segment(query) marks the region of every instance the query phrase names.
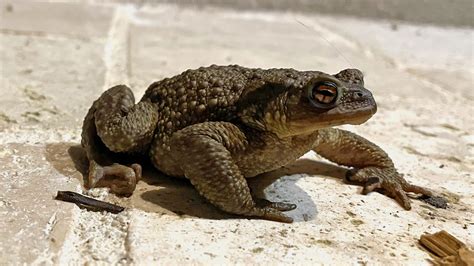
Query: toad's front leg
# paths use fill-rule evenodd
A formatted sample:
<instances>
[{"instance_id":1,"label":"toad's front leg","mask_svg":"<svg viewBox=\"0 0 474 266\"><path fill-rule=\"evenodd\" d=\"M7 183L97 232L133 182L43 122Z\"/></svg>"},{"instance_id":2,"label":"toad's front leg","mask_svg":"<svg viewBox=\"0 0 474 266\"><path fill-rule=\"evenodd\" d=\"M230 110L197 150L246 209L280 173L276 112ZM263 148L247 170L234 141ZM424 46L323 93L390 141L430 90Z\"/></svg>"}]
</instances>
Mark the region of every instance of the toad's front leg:
<instances>
[{"instance_id":1,"label":"toad's front leg","mask_svg":"<svg viewBox=\"0 0 474 266\"><path fill-rule=\"evenodd\" d=\"M376 189L382 189L388 196L392 197L407 210L411 209L410 201L406 193L410 192L422 194L426 196L432 196L433 193L428 189L408 183L397 171L392 161L382 149L373 143L353 133L347 131L331 128L327 129L319 130L319 134L315 144L314 151L326 158L341 165L354 167L355 168L347 173L347 180L363 183L364 185L363 193L366 194Z\"/></svg>"},{"instance_id":2,"label":"toad's front leg","mask_svg":"<svg viewBox=\"0 0 474 266\"><path fill-rule=\"evenodd\" d=\"M259 217L265 219L283 222L292 222L291 218L285 215L281 211L291 210L295 206L268 202L262 206L258 204L253 200L246 180L232 158L232 153L245 148L248 144L245 135L237 126L227 122L206 122L187 127L173 134L170 143L172 157L180 166L185 174L201 195L214 205L227 212L241 215Z\"/></svg>"}]
</instances>

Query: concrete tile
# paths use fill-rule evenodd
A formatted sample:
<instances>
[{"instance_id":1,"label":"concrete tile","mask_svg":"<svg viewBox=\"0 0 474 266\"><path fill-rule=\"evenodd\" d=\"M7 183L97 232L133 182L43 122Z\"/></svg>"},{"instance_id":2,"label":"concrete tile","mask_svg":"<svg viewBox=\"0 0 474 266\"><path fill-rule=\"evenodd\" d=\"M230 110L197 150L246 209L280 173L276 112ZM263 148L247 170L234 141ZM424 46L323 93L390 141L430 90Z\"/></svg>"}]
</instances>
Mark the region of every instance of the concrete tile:
<instances>
[{"instance_id":1,"label":"concrete tile","mask_svg":"<svg viewBox=\"0 0 474 266\"><path fill-rule=\"evenodd\" d=\"M403 52L402 42L393 42L395 49L384 50L381 43L369 38L364 42L339 28L333 28L322 22L336 21L323 16L305 16L288 13L236 12L211 9L196 10L167 5L130 9L131 35L130 63L132 85L138 99L151 82L203 65L236 63L254 67L293 67L299 69L314 69L332 73L348 67L357 67L365 70L367 86L374 91L379 107L379 113L365 125L345 127L374 141L389 153L409 181L430 187L452 200L448 210L434 209L419 201L413 201L413 211L404 211L392 200L380 194L360 195L360 187L342 184L343 169L317 161L322 159L311 153L294 164L254 182L272 200L295 202L299 207L288 214L295 218L293 225L231 216L218 211L203 200L189 184L146 172L148 179L139 183L136 193L130 198L117 198L101 190L87 192L93 196L121 204L129 209L118 215L82 211L72 205L51 200L57 189L75 189L81 176L75 167L87 164L71 157L69 147L78 143L82 118L92 102L100 93L108 70L102 61L105 41L102 26L97 29L81 28L82 18L63 16L61 11L79 5L83 17L93 16L95 5L71 4L50 4L55 11L52 22L39 22L34 34L25 33L21 27L16 31L1 32L2 89L9 94L0 99L0 123L4 130L0 136L0 189L6 193L0 196L0 211L3 217L13 217L17 223L0 219L0 234L11 241L1 241L0 251L9 255L0 262L77 264L94 263L176 264L271 263L299 264L322 263L426 264L427 254L415 245L421 233L446 229L471 246L474 235L472 228L474 182L470 182L474 165L472 122L466 114L469 102L457 96L446 101L447 92L433 85L435 80L421 78L400 67L395 59L411 57ZM63 28L48 31L57 20L72 24L74 34L67 34ZM363 32L364 26L340 23L350 32ZM24 17L8 19L14 24L26 25ZM18 7L18 14L30 14L27 7ZM431 76L433 69L422 69L422 75ZM383 36L390 28L382 27L376 31ZM53 107L60 111L57 115L49 111ZM39 9L49 7L44 3L38 3ZM50 34L37 34L44 29ZM416 64L411 64L416 71L420 70Z\"/></svg>"},{"instance_id":2,"label":"concrete tile","mask_svg":"<svg viewBox=\"0 0 474 266\"><path fill-rule=\"evenodd\" d=\"M54 152L42 145L25 145L17 143L1 145L0 150L0 198L0 224L0 264L29 264L35 262L45 262L50 263L55 261L55 254L60 250L72 221L73 204L52 200L58 190L76 190L79 183L77 178L81 176L70 171L70 177L66 176L58 170L68 165L63 156L67 156L67 150L55 149Z\"/></svg>"},{"instance_id":3,"label":"concrete tile","mask_svg":"<svg viewBox=\"0 0 474 266\"><path fill-rule=\"evenodd\" d=\"M439 90L448 92L446 101L451 103L450 100L459 101L473 101L474 95L472 88L474 73L474 56L472 47L473 33L472 29L465 28L438 27L423 25L413 25L401 22L380 21L376 23L369 20L345 18L337 18L327 16L317 20L329 29L350 39L377 54L384 56L386 60L390 60L399 71L408 73L415 78L430 83ZM432 91L426 91L427 95Z\"/></svg>"},{"instance_id":4,"label":"concrete tile","mask_svg":"<svg viewBox=\"0 0 474 266\"><path fill-rule=\"evenodd\" d=\"M79 190L82 176L76 168L68 152L70 147L80 142L80 130L83 118L92 102L102 93L105 71L103 56L111 14L111 9L71 3L20 2L10 3L1 2L0 35L0 85L2 83L0 105L0 186L2 193L0 197L0 212L5 219L0 220L0 234L2 240L0 246L0 264L62 263L76 224L80 217L80 210L72 204L55 201L53 197L58 190ZM66 141L75 141L75 144L67 144Z\"/></svg>"},{"instance_id":5,"label":"concrete tile","mask_svg":"<svg viewBox=\"0 0 474 266\"><path fill-rule=\"evenodd\" d=\"M366 84L374 93L379 105L378 114L364 125L345 127L375 142L385 149L411 182L430 187L453 200L449 210L434 209L414 199L412 211L404 212L396 202L380 194L360 195L360 187L341 184L339 175L330 166L318 164L315 155L307 154L308 162L301 161L277 174L283 177L264 191L270 200L284 200L297 203L299 208L289 214L297 220L291 226L257 220L209 217L205 212L178 211L173 215L163 197L176 203L176 195L158 196L173 189L146 189L134 199L154 198L155 208L151 203L133 205L137 211L131 213L129 233L131 259L139 264L168 263L220 264L225 263L357 263L394 264L394 260L403 264L424 264L428 257L424 251L415 247L417 238L425 231L431 232L445 228L464 241L469 242L473 235L469 218L474 212L471 206L473 185L468 182L473 168L469 117L462 114L469 108L468 102L455 97L446 101L447 92L397 66L399 57L419 62L403 52L403 42L393 42L394 48L385 52L383 44L367 38L362 43L363 34L355 37L338 28L329 27L325 22L337 23L338 17L328 21L324 16L306 16L276 13L219 12L212 9L179 9L172 6L160 6L153 9L145 8L138 11L132 19L131 60L132 72L131 81L137 95L141 95L148 84L164 77L174 75L186 69L211 64L239 64L254 67L289 67L318 70L333 73L348 67L358 67L366 73ZM364 33L357 24L346 23L345 30ZM376 33L382 36L392 29L382 27ZM149 246L159 238L161 242ZM424 130L433 136L423 135Z\"/></svg>"},{"instance_id":6,"label":"concrete tile","mask_svg":"<svg viewBox=\"0 0 474 266\"><path fill-rule=\"evenodd\" d=\"M21 127L30 126L36 128L76 128L81 126L83 118L92 102L102 92L105 70L103 59L104 45L107 39L107 32L114 9L110 7L90 5L82 3L58 3L23 1L7 1L0 4L1 17L0 22L0 51L1 71L0 82L4 91L9 93L2 94L0 101L0 131L13 127Z\"/></svg>"},{"instance_id":7,"label":"concrete tile","mask_svg":"<svg viewBox=\"0 0 474 266\"><path fill-rule=\"evenodd\" d=\"M360 45L369 47L380 53L385 55L395 61L402 66L421 68L436 68L440 69L472 71L474 67L472 59L473 54L472 45L472 29L466 28L440 27L425 25L415 25L404 22L378 21L350 18L337 18L329 16L321 16L317 21L333 31L349 38Z\"/></svg>"},{"instance_id":8,"label":"concrete tile","mask_svg":"<svg viewBox=\"0 0 474 266\"><path fill-rule=\"evenodd\" d=\"M376 193L366 196L360 194L360 187L343 184L341 180L343 173L338 167L323 163L317 163L313 154L307 154L305 158L281 170L265 175L264 180L260 179L254 181L254 189L260 183L267 184L281 178L265 189L266 197L271 200L292 202L298 205L297 209L287 213L296 219L292 225L225 215L214 209L214 216L205 202L193 198L194 192L189 192L190 186L185 184L177 185L158 177L155 181L157 185L141 185L132 198L131 203L134 209L130 214L130 223L127 241L130 245L129 252L130 259L141 266L152 263L167 264L259 264L272 263L291 264L336 264L344 262L385 264L394 265L393 260L403 264L424 264L429 257L423 250L414 247L416 240L422 233L447 228L463 241L469 243L472 234L465 229L473 212L468 206L468 202L456 204L450 210L437 210L417 201L413 202L413 210L408 212L403 210L393 201L380 194ZM192 206L192 210L186 210L185 205ZM182 203L183 196L187 199Z\"/></svg>"},{"instance_id":9,"label":"concrete tile","mask_svg":"<svg viewBox=\"0 0 474 266\"><path fill-rule=\"evenodd\" d=\"M290 14L243 13L208 9L203 10L183 9L172 6L159 6L153 9L144 8L137 11L132 18L131 39L131 66L132 70L131 81L134 88L139 94L152 82L168 76L176 75L185 70L213 64L225 65L230 64L238 64L250 67L272 68L287 67L293 67L299 69L316 69L329 72L339 72L347 63L337 50L322 38L314 37L315 32L309 30L300 24L295 16ZM345 53L351 55L359 52L352 43L328 32L323 32L324 38L335 39L340 44Z\"/></svg>"},{"instance_id":10,"label":"concrete tile","mask_svg":"<svg viewBox=\"0 0 474 266\"><path fill-rule=\"evenodd\" d=\"M113 14L113 8L99 5L93 5L77 2L52 2L30 1L2 1L0 4L0 32L6 32L17 33L28 32L32 34L39 35L51 34L56 35L64 35L77 38L104 37L107 35L109 24Z\"/></svg>"},{"instance_id":11,"label":"concrete tile","mask_svg":"<svg viewBox=\"0 0 474 266\"><path fill-rule=\"evenodd\" d=\"M82 120L91 104L101 93L105 68L102 59L104 40L83 40L64 38L56 38L21 35L0 34L0 58L3 66L1 71L0 82L4 91L0 100L0 128L6 128L11 125L34 126L44 128L53 127L72 128L81 126Z\"/></svg>"}]
</instances>

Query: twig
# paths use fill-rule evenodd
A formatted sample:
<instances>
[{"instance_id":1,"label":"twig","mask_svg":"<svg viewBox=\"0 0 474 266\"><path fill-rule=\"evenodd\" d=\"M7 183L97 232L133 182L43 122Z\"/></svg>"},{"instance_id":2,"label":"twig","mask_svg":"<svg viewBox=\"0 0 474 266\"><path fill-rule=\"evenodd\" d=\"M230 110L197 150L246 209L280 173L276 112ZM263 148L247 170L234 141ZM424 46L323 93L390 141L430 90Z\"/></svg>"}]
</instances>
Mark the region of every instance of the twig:
<instances>
[{"instance_id":1,"label":"twig","mask_svg":"<svg viewBox=\"0 0 474 266\"><path fill-rule=\"evenodd\" d=\"M122 207L117 205L102 201L87 197L78 193L70 191L58 191L55 199L58 200L74 203L80 207L83 207L91 210L98 211L105 211L110 212L115 214L123 211L125 209Z\"/></svg>"}]
</instances>

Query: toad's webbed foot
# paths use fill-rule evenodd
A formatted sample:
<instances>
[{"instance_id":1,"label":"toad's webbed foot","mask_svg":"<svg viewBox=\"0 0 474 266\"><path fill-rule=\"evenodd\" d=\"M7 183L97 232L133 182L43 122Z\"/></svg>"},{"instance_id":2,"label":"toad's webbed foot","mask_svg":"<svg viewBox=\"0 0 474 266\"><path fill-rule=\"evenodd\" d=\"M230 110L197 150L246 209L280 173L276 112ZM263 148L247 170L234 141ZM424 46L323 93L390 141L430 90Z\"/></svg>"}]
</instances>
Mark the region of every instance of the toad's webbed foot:
<instances>
[{"instance_id":1,"label":"toad's webbed foot","mask_svg":"<svg viewBox=\"0 0 474 266\"><path fill-rule=\"evenodd\" d=\"M398 173L395 168L366 167L361 169L353 169L347 172L346 179L351 182L357 182L362 183L364 187L362 193L367 194L377 189L381 189L385 194L393 198L402 206L407 210L411 210L411 204L407 194L409 192L420 194L427 196L431 196L434 194L429 190L422 187L410 184L404 179L402 174Z\"/></svg>"},{"instance_id":2,"label":"toad's webbed foot","mask_svg":"<svg viewBox=\"0 0 474 266\"><path fill-rule=\"evenodd\" d=\"M287 216L281 212L282 211L278 209L273 207L267 206L269 207L254 207L245 213L241 213L247 216L253 216L255 217L264 219L279 222L290 223L294 222L292 218ZM287 209L283 210L286 211Z\"/></svg>"},{"instance_id":3,"label":"toad's webbed foot","mask_svg":"<svg viewBox=\"0 0 474 266\"><path fill-rule=\"evenodd\" d=\"M285 211L289 211L293 210L297 208L297 205L295 204L280 202L273 202L263 198L255 198L254 201L255 201L257 206L260 207L269 207L283 212Z\"/></svg>"},{"instance_id":4,"label":"toad's webbed foot","mask_svg":"<svg viewBox=\"0 0 474 266\"><path fill-rule=\"evenodd\" d=\"M344 130L338 129L331 128L320 130L314 149L317 153L326 158L341 165L354 167L354 169L349 171L346 176L346 180L364 184L363 195L375 190L381 190L387 195L393 198L402 206L407 210L411 210L411 204L407 194L408 192L420 194L429 197L433 197L433 192L426 188L410 184L404 179L402 174L398 173L391 159L380 147L358 135Z\"/></svg>"},{"instance_id":5,"label":"toad's webbed foot","mask_svg":"<svg viewBox=\"0 0 474 266\"><path fill-rule=\"evenodd\" d=\"M142 169L139 164L132 164L130 167L123 165L115 163L109 166L101 166L92 160L90 163L88 177L86 187L90 189L91 188L102 187L108 187L112 193L123 196L129 196L132 194L136 187L137 182L141 179Z\"/></svg>"}]
</instances>

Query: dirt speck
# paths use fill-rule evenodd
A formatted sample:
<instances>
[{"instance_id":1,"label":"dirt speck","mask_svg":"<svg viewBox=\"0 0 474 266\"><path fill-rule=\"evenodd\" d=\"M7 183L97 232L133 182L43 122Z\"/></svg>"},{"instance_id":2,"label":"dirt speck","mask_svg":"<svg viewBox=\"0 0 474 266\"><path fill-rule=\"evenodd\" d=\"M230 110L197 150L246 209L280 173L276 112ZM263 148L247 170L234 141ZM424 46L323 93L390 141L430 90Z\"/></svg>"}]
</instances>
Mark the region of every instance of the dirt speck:
<instances>
[{"instance_id":1,"label":"dirt speck","mask_svg":"<svg viewBox=\"0 0 474 266\"><path fill-rule=\"evenodd\" d=\"M253 249L250 251L253 253L260 253L265 249L261 247L258 247Z\"/></svg>"},{"instance_id":2,"label":"dirt speck","mask_svg":"<svg viewBox=\"0 0 474 266\"><path fill-rule=\"evenodd\" d=\"M29 99L33 101L42 101L46 99L46 96L43 95L35 91L30 88L25 88L23 91L24 93L28 98Z\"/></svg>"},{"instance_id":3,"label":"dirt speck","mask_svg":"<svg viewBox=\"0 0 474 266\"><path fill-rule=\"evenodd\" d=\"M218 257L216 255L208 252L204 252L204 254L209 256L213 258Z\"/></svg>"},{"instance_id":4,"label":"dirt speck","mask_svg":"<svg viewBox=\"0 0 474 266\"><path fill-rule=\"evenodd\" d=\"M315 241L316 243L321 244L328 246L332 246L334 244L331 240L325 239L319 239Z\"/></svg>"},{"instance_id":5,"label":"dirt speck","mask_svg":"<svg viewBox=\"0 0 474 266\"><path fill-rule=\"evenodd\" d=\"M448 129L455 131L460 131L460 129L452 125L448 124L441 124L440 126L445 128Z\"/></svg>"},{"instance_id":6,"label":"dirt speck","mask_svg":"<svg viewBox=\"0 0 474 266\"><path fill-rule=\"evenodd\" d=\"M358 226L364 224L364 221L363 221L359 219L352 219L351 222L353 225Z\"/></svg>"},{"instance_id":7,"label":"dirt speck","mask_svg":"<svg viewBox=\"0 0 474 266\"><path fill-rule=\"evenodd\" d=\"M350 211L346 211L346 215L347 214L351 217L355 217L356 215L356 214Z\"/></svg>"},{"instance_id":8,"label":"dirt speck","mask_svg":"<svg viewBox=\"0 0 474 266\"><path fill-rule=\"evenodd\" d=\"M11 4L7 4L5 7L5 11L8 12L13 12L13 6Z\"/></svg>"},{"instance_id":9,"label":"dirt speck","mask_svg":"<svg viewBox=\"0 0 474 266\"><path fill-rule=\"evenodd\" d=\"M446 209L448 206L448 200L442 197L436 196L424 196L426 197L422 197L419 199L437 208L439 208Z\"/></svg>"},{"instance_id":10,"label":"dirt speck","mask_svg":"<svg viewBox=\"0 0 474 266\"><path fill-rule=\"evenodd\" d=\"M456 204L457 203L458 203L461 197L458 195L454 193L448 191L444 191L440 193L448 202Z\"/></svg>"},{"instance_id":11,"label":"dirt speck","mask_svg":"<svg viewBox=\"0 0 474 266\"><path fill-rule=\"evenodd\" d=\"M17 123L17 121L11 118L5 114L4 113L0 113L0 121L3 121L7 123Z\"/></svg>"}]
</instances>

